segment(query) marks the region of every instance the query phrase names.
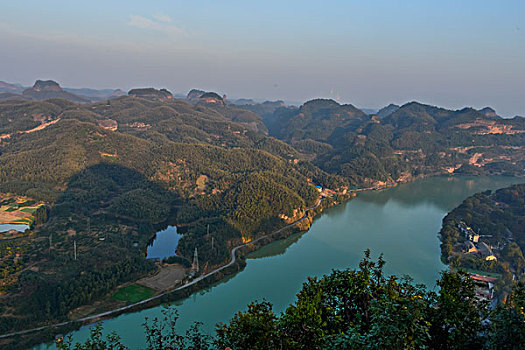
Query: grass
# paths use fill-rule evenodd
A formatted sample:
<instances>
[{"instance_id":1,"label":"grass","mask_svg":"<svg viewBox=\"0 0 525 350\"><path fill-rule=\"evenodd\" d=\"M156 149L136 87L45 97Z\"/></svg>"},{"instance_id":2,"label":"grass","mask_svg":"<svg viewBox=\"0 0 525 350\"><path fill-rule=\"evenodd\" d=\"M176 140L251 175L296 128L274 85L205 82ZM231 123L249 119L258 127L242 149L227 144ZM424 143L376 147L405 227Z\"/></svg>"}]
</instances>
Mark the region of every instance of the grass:
<instances>
[{"instance_id":1,"label":"grass","mask_svg":"<svg viewBox=\"0 0 525 350\"><path fill-rule=\"evenodd\" d=\"M21 212L30 213L32 214L33 213L39 208L37 207L28 207L20 209Z\"/></svg>"},{"instance_id":2,"label":"grass","mask_svg":"<svg viewBox=\"0 0 525 350\"><path fill-rule=\"evenodd\" d=\"M118 290L117 292L112 295L112 298L117 300L134 303L148 298L155 294L154 290L145 286L135 284L131 284Z\"/></svg>"}]
</instances>

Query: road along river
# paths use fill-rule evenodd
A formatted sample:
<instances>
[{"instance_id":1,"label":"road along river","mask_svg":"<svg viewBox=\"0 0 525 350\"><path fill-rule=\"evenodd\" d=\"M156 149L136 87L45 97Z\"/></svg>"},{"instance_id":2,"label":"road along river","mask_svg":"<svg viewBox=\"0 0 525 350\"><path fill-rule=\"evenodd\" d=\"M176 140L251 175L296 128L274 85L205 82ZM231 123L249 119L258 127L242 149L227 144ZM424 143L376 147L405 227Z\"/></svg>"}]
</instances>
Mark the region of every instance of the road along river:
<instances>
[{"instance_id":1,"label":"road along river","mask_svg":"<svg viewBox=\"0 0 525 350\"><path fill-rule=\"evenodd\" d=\"M363 250L370 248L375 258L382 252L387 263L385 272L400 275L406 274L434 289L440 271L446 268L441 262L438 235L443 217L469 195L485 190L505 187L515 183L525 182L523 178L501 177L436 177L416 181L385 190L359 193L356 198L344 204L324 211L307 233L294 235L284 240L272 243L249 255L245 269L238 273L205 290L195 293L188 298L175 303L180 315L178 324L181 332L195 321L204 322L204 329L212 332L216 323L228 321L237 311L244 310L251 301L265 299L273 303L275 311L283 311L295 298L307 276L320 276L330 272L334 268L355 268L363 256ZM102 322L106 333L116 331L122 338L124 343L132 349L145 348L145 339L142 326L145 317L152 318L161 316L161 306L124 315ZM72 334L75 341L82 341L89 335L89 327L84 327ZM55 348L53 344L42 344L35 349Z\"/></svg>"}]
</instances>

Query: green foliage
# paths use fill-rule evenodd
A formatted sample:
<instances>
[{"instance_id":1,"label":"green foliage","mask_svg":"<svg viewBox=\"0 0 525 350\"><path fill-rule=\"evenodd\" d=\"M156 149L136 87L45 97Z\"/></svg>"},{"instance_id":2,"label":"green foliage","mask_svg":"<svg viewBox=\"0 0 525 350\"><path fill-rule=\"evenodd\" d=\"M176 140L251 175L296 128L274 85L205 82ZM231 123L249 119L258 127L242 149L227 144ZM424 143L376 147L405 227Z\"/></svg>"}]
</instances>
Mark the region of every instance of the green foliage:
<instances>
[{"instance_id":1,"label":"green foliage","mask_svg":"<svg viewBox=\"0 0 525 350\"><path fill-rule=\"evenodd\" d=\"M98 322L98 324L90 328L90 337L83 343L76 343L73 347L71 337L69 336L61 342L57 342L57 349L62 350L123 350L127 348L121 343L120 339L115 332L103 338L102 329L102 324Z\"/></svg>"},{"instance_id":2,"label":"green foliage","mask_svg":"<svg viewBox=\"0 0 525 350\"><path fill-rule=\"evenodd\" d=\"M282 347L282 340L279 336L277 317L272 310L272 305L267 302L262 302L258 303L250 303L246 312L238 312L228 324L221 324L217 325L217 338L216 343L217 347L223 349L227 347L242 350L255 350L276 349Z\"/></svg>"},{"instance_id":3,"label":"green foliage","mask_svg":"<svg viewBox=\"0 0 525 350\"><path fill-rule=\"evenodd\" d=\"M0 157L0 190L46 201L48 205L34 213L36 232L26 255L19 259L14 256L2 261L2 270L10 282L11 303L16 304L17 317L1 319L4 330L26 327L28 323L63 318L72 309L100 298L120 284L145 274L155 267L143 258L147 243L155 232L155 225L174 218L187 229L179 245L183 263L189 260L197 246L202 266L213 266L224 262L230 255L230 247L243 239L266 233L282 224L279 214L290 216L315 202L317 194L309 184L307 176L330 179L330 175L310 164L310 168L294 164L297 153L291 146L255 131L253 123L259 123L257 117L244 110L195 106L179 101L162 102L126 97L110 101L80 106L59 101L0 103L0 125L6 124L5 132L13 133L9 139L3 139ZM98 124L107 118L117 122L119 132L103 129ZM25 133L45 121L54 121L41 130ZM28 271L27 267L38 262L39 272ZM78 261L73 260L73 246L76 242ZM8 122L14 115L20 118L20 124Z\"/></svg>"},{"instance_id":4,"label":"green foliage","mask_svg":"<svg viewBox=\"0 0 525 350\"><path fill-rule=\"evenodd\" d=\"M200 328L201 324L197 322L190 327L184 335L179 335L177 331L176 324L179 316L177 310L169 308L162 310L163 319L155 318L150 322L147 317L144 324L148 350L176 350L180 349L195 350L203 350L212 349L212 341L211 337L203 333Z\"/></svg>"},{"instance_id":5,"label":"green foliage","mask_svg":"<svg viewBox=\"0 0 525 350\"><path fill-rule=\"evenodd\" d=\"M445 168L452 168L461 165L457 172L464 174L509 174L522 175L525 164L522 147L525 141L524 133L506 134L486 133L485 124L497 122L498 125L523 130L523 118L509 119L492 119L472 109L452 111L413 102L402 106L383 119L366 115L351 105L341 105L331 100L312 100L297 108L282 108L274 110L272 115L265 114L264 119L272 135L284 140L298 149L314 157L313 162L327 172L340 175L348 179L352 185L361 187L377 181L394 181L416 176L447 172ZM488 164L469 165L468 160L475 153L481 153ZM469 154L462 153L458 148L464 147L468 149Z\"/></svg>"},{"instance_id":6,"label":"green foliage","mask_svg":"<svg viewBox=\"0 0 525 350\"><path fill-rule=\"evenodd\" d=\"M180 264L187 268L191 267L192 264L191 263L188 259L175 255L169 257L164 259L163 262L169 264Z\"/></svg>"},{"instance_id":7,"label":"green foliage","mask_svg":"<svg viewBox=\"0 0 525 350\"><path fill-rule=\"evenodd\" d=\"M525 226L523 220L525 216L525 185L521 184L498 190L493 193L489 191L478 193L466 199L443 219L443 224L440 233L442 259L445 263L449 262L455 267L460 267L500 273L511 272L519 278L525 274L525 258L523 254L525 247ZM482 236L480 240L498 248L497 253L498 261L487 261L481 256L474 254L461 254L462 244L466 239L458 226L462 221ZM505 284L503 292L511 288L513 282L504 276Z\"/></svg>"},{"instance_id":8,"label":"green foliage","mask_svg":"<svg viewBox=\"0 0 525 350\"><path fill-rule=\"evenodd\" d=\"M280 102L240 108L222 105L191 104L172 99L121 97L110 101L81 105L58 99L36 102L10 100L0 103L0 135L9 134L0 142L0 191L24 195L48 204L34 213L36 229L31 241L9 242L9 246L25 248L29 253L17 258L7 254L1 266L6 279L10 279L9 296L0 302L0 309L11 307L14 313L2 318L1 328L5 331L20 328L51 318L61 319L72 309L106 295L118 285L143 275L154 267L144 259L145 246L154 233L155 225L171 219L182 225L184 234L179 243L179 252L187 262L197 246L202 265L215 266L228 260L231 246L243 241L270 232L284 223L281 218L301 215L305 208L314 204L318 194L310 184L341 191L349 186L368 187L382 181L389 183L418 176L445 172L446 167L462 166L458 172L522 174L525 163L522 152L525 134L483 134L479 124L470 129L460 125L488 119L474 110L451 111L414 103L407 104L381 120L368 116L351 105L342 105L330 100L313 100L298 108L287 108ZM504 226L513 232L517 246L510 245L502 252L511 269L523 269L523 220L512 225L501 209L480 214L488 220L506 222L489 228L499 237L505 234ZM444 258L451 253L458 238L452 226L444 224L442 248ZM509 120L489 119L514 130L523 130L524 124L522 117ZM507 265L484 266L472 260L471 267L506 271ZM474 153L484 153L478 165L467 165ZM366 344L361 335L354 335L355 344ZM74 261L72 251L76 242L79 261ZM108 120L117 130L106 129ZM469 222L481 219L472 213ZM29 266L38 266L39 271L28 270ZM267 129L279 140L266 135ZM155 95L169 96L165 90ZM333 342L345 341L334 336Z\"/></svg>"},{"instance_id":9,"label":"green foliage","mask_svg":"<svg viewBox=\"0 0 525 350\"><path fill-rule=\"evenodd\" d=\"M121 288L114 294L112 296L114 299L133 303L142 300L146 299L154 295L155 291L145 286L135 284L131 284L131 285Z\"/></svg>"},{"instance_id":10,"label":"green foliage","mask_svg":"<svg viewBox=\"0 0 525 350\"><path fill-rule=\"evenodd\" d=\"M459 273L443 272L441 278L437 283L440 288L440 292L437 296L435 302L435 308L431 309L430 316L432 327L431 325L430 333L434 343L434 347L438 349L479 349L483 343L479 335L483 329L481 321L486 312L487 305L478 301L475 295L475 286L472 280L464 273Z\"/></svg>"},{"instance_id":11,"label":"green foliage","mask_svg":"<svg viewBox=\"0 0 525 350\"><path fill-rule=\"evenodd\" d=\"M525 320L523 310L525 303L525 284L518 284L505 304L500 305L491 311L474 297L474 285L466 273L443 272L438 282L439 292L431 292L421 285L414 285L408 277L385 276L383 272L384 262L381 257L374 262L367 251L357 270L336 270L320 278L309 278L297 296L297 300L280 315L275 314L270 303L265 301L250 303L245 311L238 312L229 322L216 324L216 335L214 339L202 333L198 321L184 334L180 334L177 329L178 314L176 309L169 308L162 311L164 317L144 322L148 349L213 349L222 350L228 348L241 350L274 349L400 349L520 349L525 339ZM90 343L101 343L100 334L92 331ZM118 339L115 334L111 339Z\"/></svg>"},{"instance_id":12,"label":"green foliage","mask_svg":"<svg viewBox=\"0 0 525 350\"><path fill-rule=\"evenodd\" d=\"M525 284L521 282L517 284L504 305L498 305L494 311L488 333L486 339L486 347L489 349L500 349L517 350L522 348L525 343Z\"/></svg>"}]
</instances>

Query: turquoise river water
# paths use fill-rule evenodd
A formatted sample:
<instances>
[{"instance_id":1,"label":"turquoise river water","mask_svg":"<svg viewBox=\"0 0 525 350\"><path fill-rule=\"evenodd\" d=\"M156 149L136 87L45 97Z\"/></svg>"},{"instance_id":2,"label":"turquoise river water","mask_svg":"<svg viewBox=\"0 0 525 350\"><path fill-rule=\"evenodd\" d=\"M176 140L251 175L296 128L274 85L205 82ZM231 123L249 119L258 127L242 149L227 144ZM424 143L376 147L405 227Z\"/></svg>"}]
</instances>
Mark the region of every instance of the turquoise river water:
<instances>
[{"instance_id":1,"label":"turquoise river water","mask_svg":"<svg viewBox=\"0 0 525 350\"><path fill-rule=\"evenodd\" d=\"M284 240L272 243L249 255L245 269L212 287L194 294L188 298L175 303L180 315L178 323L181 332L195 321L203 322L205 330L212 333L216 323L228 321L237 311L244 310L251 301L264 299L273 303L275 311L281 312L295 300L295 296L308 276L320 276L329 272L333 269L354 268L363 257L363 250L370 248L374 258L383 252L386 262L385 271L390 274L409 275L417 282L425 283L429 288L433 289L441 271L447 268L440 260L440 254L438 234L444 216L467 197L483 190L500 188L525 181L523 179L508 177L434 177L420 180L381 191L373 191L361 193L351 201L324 211L314 222L310 230L303 234L296 234ZM142 327L145 317L152 318L161 316L161 306L138 312L123 315L103 322L104 333L116 331L126 345L133 349L145 348L145 338ZM73 341L83 341L90 334L87 326L73 333ZM37 349L55 348L53 344L41 344Z\"/></svg>"}]
</instances>

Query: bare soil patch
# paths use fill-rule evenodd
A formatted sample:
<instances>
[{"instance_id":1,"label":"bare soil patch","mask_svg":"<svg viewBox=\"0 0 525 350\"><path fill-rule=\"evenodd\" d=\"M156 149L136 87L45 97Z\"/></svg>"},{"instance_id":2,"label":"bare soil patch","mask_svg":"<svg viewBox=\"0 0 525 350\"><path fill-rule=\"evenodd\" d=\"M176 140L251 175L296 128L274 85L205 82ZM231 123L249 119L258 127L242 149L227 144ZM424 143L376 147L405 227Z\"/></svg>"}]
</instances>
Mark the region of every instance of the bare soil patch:
<instances>
[{"instance_id":1,"label":"bare soil patch","mask_svg":"<svg viewBox=\"0 0 525 350\"><path fill-rule=\"evenodd\" d=\"M168 265L162 265L160 271L155 276L147 277L137 281L136 284L143 285L159 291L167 290L179 284L186 275L188 270L183 266L179 264L172 264Z\"/></svg>"}]
</instances>

